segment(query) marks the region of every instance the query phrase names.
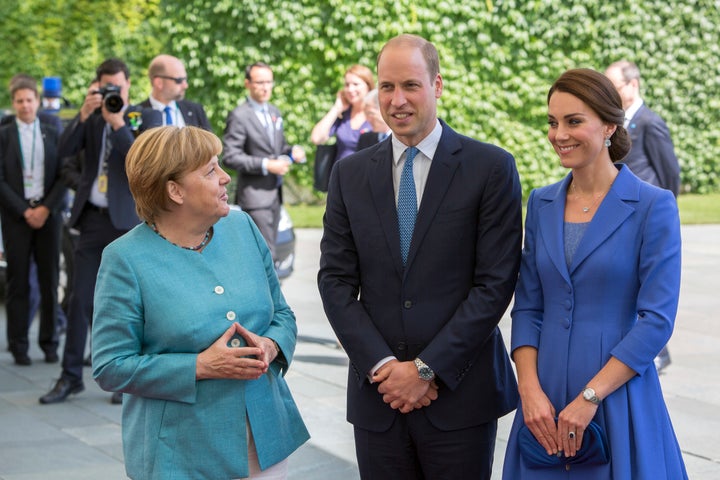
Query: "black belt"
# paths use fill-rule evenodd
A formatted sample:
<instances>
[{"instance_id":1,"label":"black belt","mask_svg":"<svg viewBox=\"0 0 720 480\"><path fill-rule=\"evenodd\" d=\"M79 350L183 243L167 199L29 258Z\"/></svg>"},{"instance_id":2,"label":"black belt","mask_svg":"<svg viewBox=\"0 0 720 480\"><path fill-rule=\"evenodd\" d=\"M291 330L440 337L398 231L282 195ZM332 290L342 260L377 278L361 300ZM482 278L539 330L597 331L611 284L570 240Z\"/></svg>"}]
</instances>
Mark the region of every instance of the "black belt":
<instances>
[{"instance_id":1,"label":"black belt","mask_svg":"<svg viewBox=\"0 0 720 480\"><path fill-rule=\"evenodd\" d=\"M39 197L38 198L34 198L30 199L27 200L30 207L33 208L37 207L38 206L42 204L43 198Z\"/></svg>"},{"instance_id":2,"label":"black belt","mask_svg":"<svg viewBox=\"0 0 720 480\"><path fill-rule=\"evenodd\" d=\"M85 206L86 209L94 211L99 213L103 215L108 215L109 213L108 208L106 207L100 207L89 202L87 202Z\"/></svg>"}]
</instances>

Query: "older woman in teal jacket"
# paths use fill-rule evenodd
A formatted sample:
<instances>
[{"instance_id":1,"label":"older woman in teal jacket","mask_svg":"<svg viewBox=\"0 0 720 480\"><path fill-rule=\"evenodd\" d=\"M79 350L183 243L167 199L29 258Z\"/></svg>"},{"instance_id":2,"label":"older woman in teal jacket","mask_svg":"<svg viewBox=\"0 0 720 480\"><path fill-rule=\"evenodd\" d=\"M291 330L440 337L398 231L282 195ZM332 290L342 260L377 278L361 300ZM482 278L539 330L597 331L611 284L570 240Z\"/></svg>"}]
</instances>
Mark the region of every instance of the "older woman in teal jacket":
<instances>
[{"instance_id":1,"label":"older woman in teal jacket","mask_svg":"<svg viewBox=\"0 0 720 480\"><path fill-rule=\"evenodd\" d=\"M149 131L137 139L127 157L128 179L142 223L104 250L96 288L93 333L93 376L104 390L123 392L123 444L127 475L134 479L219 479L285 477L288 456L310 437L283 377L292 359L297 333L294 315L282 295L269 250L251 219L244 212L229 211L226 187L230 179L217 163L222 143L212 134L196 128L163 127Z\"/></svg>"}]
</instances>

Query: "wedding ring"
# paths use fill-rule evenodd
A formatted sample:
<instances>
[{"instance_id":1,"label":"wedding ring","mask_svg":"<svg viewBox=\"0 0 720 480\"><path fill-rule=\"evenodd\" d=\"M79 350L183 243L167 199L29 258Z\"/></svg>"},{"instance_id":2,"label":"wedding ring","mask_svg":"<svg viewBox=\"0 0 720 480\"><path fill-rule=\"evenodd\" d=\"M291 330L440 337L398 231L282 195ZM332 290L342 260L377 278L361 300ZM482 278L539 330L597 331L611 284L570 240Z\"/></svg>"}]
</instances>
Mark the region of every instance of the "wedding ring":
<instances>
[{"instance_id":1,"label":"wedding ring","mask_svg":"<svg viewBox=\"0 0 720 480\"><path fill-rule=\"evenodd\" d=\"M569 439L571 439L571 440L575 438L575 432L571 431L568 434Z\"/></svg>"}]
</instances>

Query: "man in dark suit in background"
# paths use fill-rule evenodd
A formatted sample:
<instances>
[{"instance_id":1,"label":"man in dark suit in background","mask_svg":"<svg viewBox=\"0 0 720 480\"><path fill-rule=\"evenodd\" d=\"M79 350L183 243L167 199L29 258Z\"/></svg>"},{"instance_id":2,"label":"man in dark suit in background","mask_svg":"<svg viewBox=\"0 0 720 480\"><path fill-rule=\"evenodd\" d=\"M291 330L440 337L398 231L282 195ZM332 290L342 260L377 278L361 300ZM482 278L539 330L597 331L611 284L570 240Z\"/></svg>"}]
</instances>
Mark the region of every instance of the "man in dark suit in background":
<instances>
[{"instance_id":1,"label":"man in dark suit in background","mask_svg":"<svg viewBox=\"0 0 720 480\"><path fill-rule=\"evenodd\" d=\"M248 94L246 101L231 111L228 116L223 141L223 164L238 171L236 199L237 204L252 217L271 250L273 259L277 261L275 246L282 202L282 178L289 170L292 162L303 163L306 158L304 149L297 145L291 147L285 138L282 118L276 106L269 103L274 83L273 73L270 67L261 61L247 67L245 73L245 84Z\"/></svg>"},{"instance_id":2,"label":"man in dark suit in background","mask_svg":"<svg viewBox=\"0 0 720 480\"><path fill-rule=\"evenodd\" d=\"M160 54L152 60L148 69L148 74L151 84L152 90L149 98L139 105L143 108L151 108L162 113L163 125L173 125L181 127L188 126L194 126L213 131L203 106L197 103L184 100L185 92L188 88L187 75L184 65L178 58L164 54Z\"/></svg>"},{"instance_id":3,"label":"man in dark suit in background","mask_svg":"<svg viewBox=\"0 0 720 480\"><path fill-rule=\"evenodd\" d=\"M629 132L632 142L631 151L622 162L628 165L632 172L644 181L671 191L677 197L680 190L680 168L678 159L675 154L668 127L662 118L645 105L640 93L640 71L636 64L625 60L621 60L610 65L606 70L605 74L611 81L620 95L625 113L625 127ZM666 345L655 359L656 368L660 372L672 362Z\"/></svg>"},{"instance_id":4,"label":"man in dark suit in background","mask_svg":"<svg viewBox=\"0 0 720 480\"><path fill-rule=\"evenodd\" d=\"M373 145L388 138L391 134L391 131L382 117L378 99L378 93L377 89L372 89L365 97L363 103L363 109L367 120L372 127L372 131L363 133L359 136L357 148L358 151Z\"/></svg>"},{"instance_id":5,"label":"man in dark suit in background","mask_svg":"<svg viewBox=\"0 0 720 480\"><path fill-rule=\"evenodd\" d=\"M82 375L85 345L93 311L93 295L97 273L104 247L139 223L125 171L125 157L142 123L141 111L129 106L130 73L126 64L118 59L110 58L97 67L95 80L91 84L80 111L65 130L60 140L59 151L61 158L70 157L82 152L80 172L69 225L81 231L74 248L75 268L62 366L62 375L51 390L38 400L44 404L62 402L70 395L84 390ZM119 88L117 93L100 94L100 89ZM113 403L120 403L122 396L113 394ZM109 106L120 104L122 100L122 107L118 110ZM145 122L146 129L153 126L150 122Z\"/></svg>"},{"instance_id":6,"label":"man in dark suit in background","mask_svg":"<svg viewBox=\"0 0 720 480\"><path fill-rule=\"evenodd\" d=\"M391 141L384 141L339 161L332 170L325 214L318 282L325 313L350 359L347 417L354 426L359 469L362 479L490 478L498 418L515 409L518 398L514 375L498 326L514 292L521 254L521 188L513 156L498 147L461 136L437 118L437 102L443 88L437 51L431 43L412 34L392 38L381 50L377 64L379 98L382 115L393 132Z\"/></svg>"},{"instance_id":7,"label":"man in dark suit in background","mask_svg":"<svg viewBox=\"0 0 720 480\"><path fill-rule=\"evenodd\" d=\"M57 298L60 240L62 221L61 211L66 190L60 178L60 163L57 147L60 133L55 122L37 118L40 102L36 80L27 76L17 76L11 81L10 92L15 112L14 121L0 128L0 213L7 265L7 300L8 344L17 365L30 365L28 333L30 322L30 266L32 257L36 262L41 301L39 335L39 344L45 355L45 362L52 363L58 362Z\"/></svg>"}]
</instances>

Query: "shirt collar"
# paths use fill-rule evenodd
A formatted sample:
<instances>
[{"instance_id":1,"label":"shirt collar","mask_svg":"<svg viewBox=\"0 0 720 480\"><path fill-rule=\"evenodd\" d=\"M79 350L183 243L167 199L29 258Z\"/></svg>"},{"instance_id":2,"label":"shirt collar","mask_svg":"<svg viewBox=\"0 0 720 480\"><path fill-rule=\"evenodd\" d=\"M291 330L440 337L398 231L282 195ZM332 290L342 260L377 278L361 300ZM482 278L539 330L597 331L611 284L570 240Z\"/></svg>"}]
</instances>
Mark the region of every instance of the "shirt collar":
<instances>
[{"instance_id":1,"label":"shirt collar","mask_svg":"<svg viewBox=\"0 0 720 480\"><path fill-rule=\"evenodd\" d=\"M433 158L442 134L442 127L439 121L436 118L436 124L432 131L422 140L416 145L415 145L424 156L431 160ZM396 167L402 155L409 146L404 144L393 135L392 134L393 157L393 162Z\"/></svg>"},{"instance_id":2,"label":"shirt collar","mask_svg":"<svg viewBox=\"0 0 720 480\"><path fill-rule=\"evenodd\" d=\"M164 111L165 107L169 106L173 111L177 109L177 105L175 101L174 100L169 103L166 105L161 102L153 97L154 96L150 95L149 99L151 106L154 110Z\"/></svg>"},{"instance_id":3,"label":"shirt collar","mask_svg":"<svg viewBox=\"0 0 720 480\"><path fill-rule=\"evenodd\" d=\"M635 115L642 106L644 101L639 97L635 99L635 100L625 112L625 116L626 122L629 122Z\"/></svg>"},{"instance_id":4,"label":"shirt collar","mask_svg":"<svg viewBox=\"0 0 720 480\"><path fill-rule=\"evenodd\" d=\"M35 128L36 122L38 122L37 116L36 119L31 123L26 123L21 120L17 117L15 119L19 130L24 131L31 131Z\"/></svg>"},{"instance_id":5,"label":"shirt collar","mask_svg":"<svg viewBox=\"0 0 720 480\"><path fill-rule=\"evenodd\" d=\"M262 104L256 101L250 97L248 95L247 100L249 104L250 104L254 111L258 112L263 111L263 107L264 108L269 112L268 105L267 103Z\"/></svg>"}]
</instances>

